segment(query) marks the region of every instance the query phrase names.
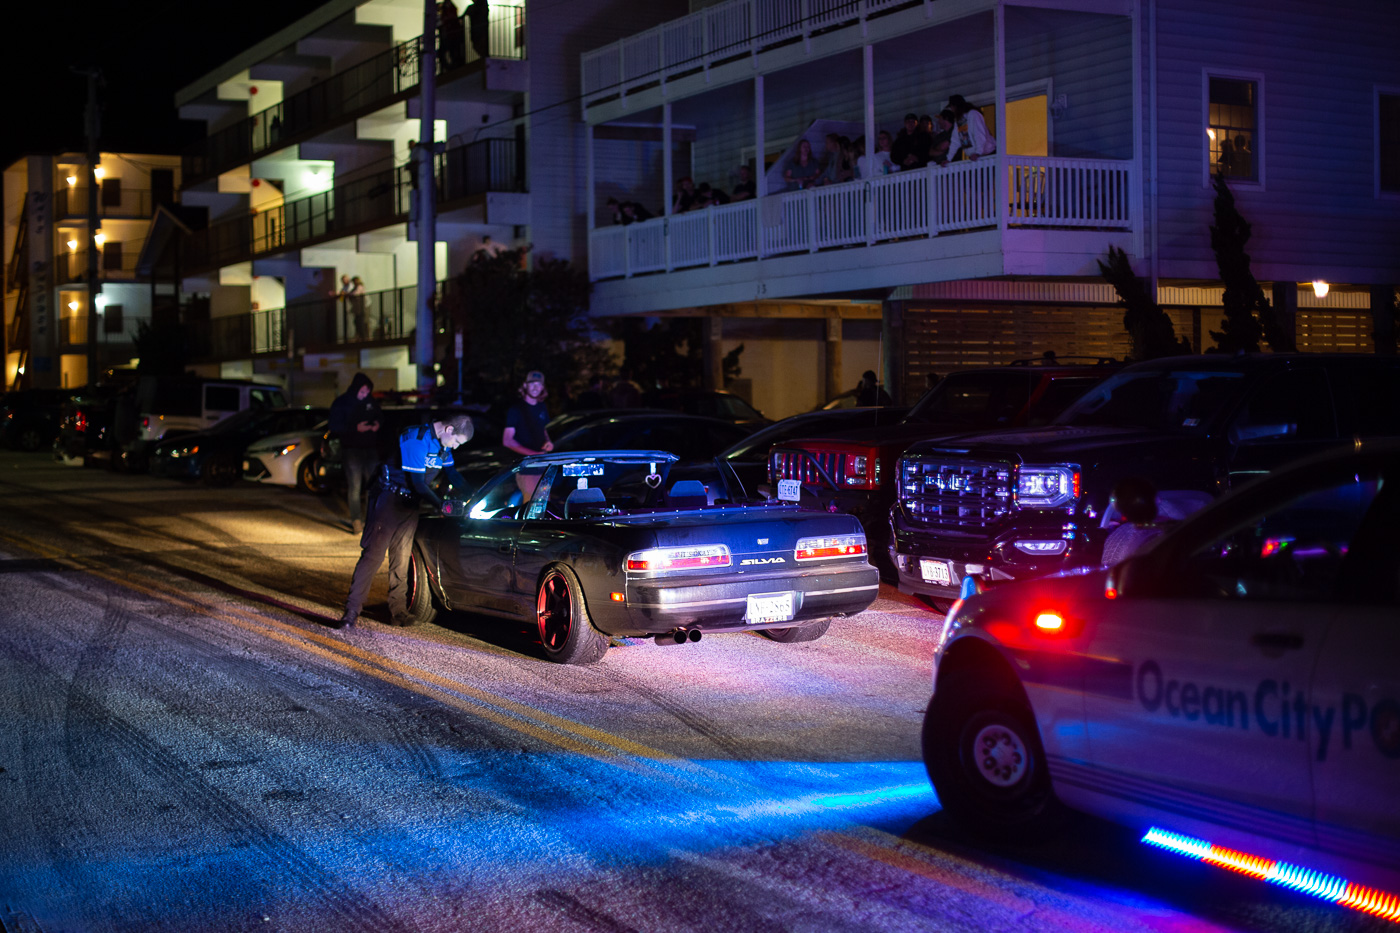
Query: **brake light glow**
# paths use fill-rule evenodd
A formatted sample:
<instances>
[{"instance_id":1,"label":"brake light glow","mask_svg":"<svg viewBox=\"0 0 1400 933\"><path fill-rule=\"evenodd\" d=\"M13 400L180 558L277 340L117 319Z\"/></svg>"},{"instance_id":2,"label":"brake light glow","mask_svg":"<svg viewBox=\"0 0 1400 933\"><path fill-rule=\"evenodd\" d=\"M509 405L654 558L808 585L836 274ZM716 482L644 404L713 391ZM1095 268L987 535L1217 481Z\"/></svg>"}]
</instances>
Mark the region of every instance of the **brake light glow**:
<instances>
[{"instance_id":1,"label":"brake light glow","mask_svg":"<svg viewBox=\"0 0 1400 933\"><path fill-rule=\"evenodd\" d=\"M810 537L799 539L796 545L796 560L801 561L832 559L863 555L867 553L866 537L862 534L819 537Z\"/></svg>"},{"instance_id":2,"label":"brake light glow","mask_svg":"<svg viewBox=\"0 0 1400 933\"><path fill-rule=\"evenodd\" d=\"M1064 617L1059 613L1051 611L1046 611L1038 614L1035 619L1035 626L1042 631L1053 632L1063 631L1065 624Z\"/></svg>"},{"instance_id":3,"label":"brake light glow","mask_svg":"<svg viewBox=\"0 0 1400 933\"><path fill-rule=\"evenodd\" d=\"M1210 842L1152 827L1142 838L1143 843L1307 894L1369 914L1400 922L1400 896L1351 882L1333 875L1215 845Z\"/></svg>"},{"instance_id":4,"label":"brake light glow","mask_svg":"<svg viewBox=\"0 0 1400 933\"><path fill-rule=\"evenodd\" d=\"M679 570L724 567L731 566L732 561L729 549L723 545L704 545L674 548L658 548L639 551L629 554L625 563L626 571L636 571Z\"/></svg>"}]
</instances>

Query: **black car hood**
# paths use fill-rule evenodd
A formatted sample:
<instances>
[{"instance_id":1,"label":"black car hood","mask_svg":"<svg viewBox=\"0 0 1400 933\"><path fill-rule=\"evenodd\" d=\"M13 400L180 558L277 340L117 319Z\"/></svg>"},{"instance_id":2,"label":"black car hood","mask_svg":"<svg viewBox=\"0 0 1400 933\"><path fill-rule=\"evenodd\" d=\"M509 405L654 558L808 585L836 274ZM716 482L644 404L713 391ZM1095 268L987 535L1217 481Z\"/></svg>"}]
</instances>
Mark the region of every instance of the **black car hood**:
<instances>
[{"instance_id":1,"label":"black car hood","mask_svg":"<svg viewBox=\"0 0 1400 933\"><path fill-rule=\"evenodd\" d=\"M840 441L885 448L897 448L901 451L910 444L927 439L961 435L970 429L964 424L920 422L914 423L903 422L898 424L876 427L866 427L828 432L815 431L810 435L773 445L780 448L799 446L804 440Z\"/></svg>"},{"instance_id":2,"label":"black car hood","mask_svg":"<svg viewBox=\"0 0 1400 933\"><path fill-rule=\"evenodd\" d=\"M1094 459L1104 454L1122 453L1132 449L1141 454L1154 447L1176 451L1206 445L1208 438L1203 435L1168 433L1146 429L1097 426L1048 426L1042 427L964 433L913 444L905 454L922 454L945 452L967 457L1026 462L1055 462Z\"/></svg>"}]
</instances>

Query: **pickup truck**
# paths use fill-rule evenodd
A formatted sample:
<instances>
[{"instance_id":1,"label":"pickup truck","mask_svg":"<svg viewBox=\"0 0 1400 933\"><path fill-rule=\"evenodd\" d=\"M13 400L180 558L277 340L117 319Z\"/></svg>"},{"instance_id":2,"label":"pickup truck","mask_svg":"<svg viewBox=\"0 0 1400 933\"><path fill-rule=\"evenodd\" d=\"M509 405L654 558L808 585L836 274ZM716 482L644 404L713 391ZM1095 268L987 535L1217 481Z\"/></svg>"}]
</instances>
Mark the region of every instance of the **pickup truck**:
<instances>
[{"instance_id":1,"label":"pickup truck","mask_svg":"<svg viewBox=\"0 0 1400 933\"><path fill-rule=\"evenodd\" d=\"M959 597L965 577L993 583L1099 564L1105 539L1120 520L1109 501L1114 486L1127 476L1146 478L1156 486L1160 518L1181 519L1226 489L1313 452L1352 445L1356 438L1400 436L1400 361L1394 357L1339 354L1256 354L1252 355L1175 357L1129 365L1085 393L1047 427L963 433L911 445L900 459L893 477L899 496L888 517L899 590L921 596L942 609Z\"/></svg>"}]
</instances>

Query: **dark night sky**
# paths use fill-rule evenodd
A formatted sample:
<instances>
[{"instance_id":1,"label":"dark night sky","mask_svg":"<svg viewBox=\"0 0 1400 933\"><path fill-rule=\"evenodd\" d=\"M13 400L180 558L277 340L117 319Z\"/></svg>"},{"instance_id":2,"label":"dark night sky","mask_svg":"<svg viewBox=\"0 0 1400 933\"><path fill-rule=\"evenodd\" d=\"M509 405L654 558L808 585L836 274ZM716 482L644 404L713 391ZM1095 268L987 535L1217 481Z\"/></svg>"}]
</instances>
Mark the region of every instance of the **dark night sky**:
<instances>
[{"instance_id":1,"label":"dark night sky","mask_svg":"<svg viewBox=\"0 0 1400 933\"><path fill-rule=\"evenodd\" d=\"M0 168L29 152L85 151L83 116L87 80L70 69L97 65L107 81L102 91L102 150L137 152L175 152L201 135L201 125L178 120L173 101L176 90L321 5L324 0L241 0L236 4L215 0L131 0L99 4L88 0L9 0L0 18L7 39L2 66L10 102L5 111L5 131L0 136Z\"/></svg>"}]
</instances>

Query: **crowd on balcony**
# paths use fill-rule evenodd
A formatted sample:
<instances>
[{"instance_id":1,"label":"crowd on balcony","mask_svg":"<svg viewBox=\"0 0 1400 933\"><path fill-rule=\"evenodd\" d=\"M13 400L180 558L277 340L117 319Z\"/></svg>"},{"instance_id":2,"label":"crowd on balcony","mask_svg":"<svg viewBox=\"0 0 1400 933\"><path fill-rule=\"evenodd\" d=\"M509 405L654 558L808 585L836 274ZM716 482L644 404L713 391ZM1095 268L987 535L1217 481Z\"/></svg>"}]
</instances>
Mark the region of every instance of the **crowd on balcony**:
<instances>
[{"instance_id":1,"label":"crowd on balcony","mask_svg":"<svg viewBox=\"0 0 1400 933\"><path fill-rule=\"evenodd\" d=\"M893 136L883 129L877 133L874 153L868 152L865 136L854 139L832 132L825 136L823 152L817 156L809 140L800 138L792 155L787 159L782 174L786 192L862 179L868 179L896 172L924 169L930 164L943 165L960 160L973 161L997 152L997 142L980 111L968 103L962 95L954 94L936 115L907 113L902 128ZM740 164L731 194L707 182L696 185L692 177L681 177L672 193L671 215L756 197L756 186L750 165ZM625 225L650 219L656 215L636 201L611 198L606 203L615 225Z\"/></svg>"}]
</instances>

